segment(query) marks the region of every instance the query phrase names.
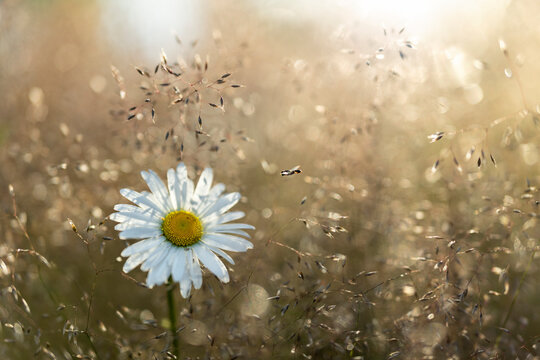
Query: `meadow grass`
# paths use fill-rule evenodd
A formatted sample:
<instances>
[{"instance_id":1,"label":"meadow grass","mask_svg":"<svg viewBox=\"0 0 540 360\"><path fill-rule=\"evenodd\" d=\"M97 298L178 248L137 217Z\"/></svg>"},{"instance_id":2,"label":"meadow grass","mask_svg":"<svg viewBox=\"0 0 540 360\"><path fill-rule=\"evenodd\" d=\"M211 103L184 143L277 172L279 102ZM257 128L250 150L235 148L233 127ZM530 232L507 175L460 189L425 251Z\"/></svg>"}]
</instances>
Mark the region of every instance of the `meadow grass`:
<instances>
[{"instance_id":1,"label":"meadow grass","mask_svg":"<svg viewBox=\"0 0 540 360\"><path fill-rule=\"evenodd\" d=\"M537 42L539 34L533 24L540 9L533 1L506 4L507 17L470 8L477 20L449 30L443 26L421 36L403 23L382 27L380 22L347 14L352 5L321 4L325 16L315 21L302 14L294 21L281 13L260 12L247 2L213 3L205 8L207 34L195 42L180 39L148 60L135 40L112 44L99 22L102 3L4 1L0 6L1 119L0 124L0 202L3 211L0 220L0 357L6 359L174 359L172 324L176 321L180 358L221 359L285 358L304 359L538 359L540 337L538 243L539 129ZM121 252L130 241L120 240L109 217L116 203L127 203L119 189L148 190L139 173L152 168L164 179L167 170L182 161L193 179L207 166L213 167L216 180L244 196L234 210L246 212L245 222L257 227L252 234L253 250L232 256L237 264L229 267L231 282L223 284L206 270L202 288L183 300L174 284L176 309L172 319L167 301L169 285L147 289L141 270L123 274ZM449 27L452 21L435 12L432 18ZM171 39L153 39L158 46ZM125 14L118 14L120 31Z\"/></svg>"}]
</instances>

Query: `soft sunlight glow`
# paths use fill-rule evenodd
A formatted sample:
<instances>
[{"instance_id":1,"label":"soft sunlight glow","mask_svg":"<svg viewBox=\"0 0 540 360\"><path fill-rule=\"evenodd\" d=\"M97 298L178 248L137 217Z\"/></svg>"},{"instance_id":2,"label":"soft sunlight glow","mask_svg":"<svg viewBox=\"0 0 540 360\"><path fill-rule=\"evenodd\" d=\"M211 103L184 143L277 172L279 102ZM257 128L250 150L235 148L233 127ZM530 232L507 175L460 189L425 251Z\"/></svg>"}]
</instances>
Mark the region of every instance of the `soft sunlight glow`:
<instances>
[{"instance_id":1,"label":"soft sunlight glow","mask_svg":"<svg viewBox=\"0 0 540 360\"><path fill-rule=\"evenodd\" d=\"M179 48L176 38L177 34L183 45L182 49L189 49L194 41L201 40L205 35L206 25L202 13L204 5L198 2L182 0L177 1L171 0L161 0L153 2L138 0L121 0L117 1L101 1L102 15L102 20L106 36L111 42L113 46L117 47L128 53L137 52L136 57L140 61L142 56L148 59L156 60L156 54L160 54L160 49L170 50Z\"/></svg>"}]
</instances>

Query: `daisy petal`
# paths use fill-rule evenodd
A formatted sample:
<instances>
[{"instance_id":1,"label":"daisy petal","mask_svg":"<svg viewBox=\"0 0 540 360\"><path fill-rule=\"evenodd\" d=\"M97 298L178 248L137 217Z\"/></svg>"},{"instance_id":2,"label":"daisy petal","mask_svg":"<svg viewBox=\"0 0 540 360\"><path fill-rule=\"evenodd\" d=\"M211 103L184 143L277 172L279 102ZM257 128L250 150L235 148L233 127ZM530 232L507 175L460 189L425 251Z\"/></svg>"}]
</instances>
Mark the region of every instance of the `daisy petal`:
<instances>
[{"instance_id":1,"label":"daisy petal","mask_svg":"<svg viewBox=\"0 0 540 360\"><path fill-rule=\"evenodd\" d=\"M217 199L225 190L225 185L221 183L219 183L212 187L212 188L208 194L208 198L211 199Z\"/></svg>"},{"instance_id":2,"label":"daisy petal","mask_svg":"<svg viewBox=\"0 0 540 360\"><path fill-rule=\"evenodd\" d=\"M145 252L136 254L129 257L128 258L124 264L123 269L124 273L128 273L137 267L147 259L152 253L152 252L148 251L150 252Z\"/></svg>"},{"instance_id":3,"label":"daisy petal","mask_svg":"<svg viewBox=\"0 0 540 360\"><path fill-rule=\"evenodd\" d=\"M112 208L116 211L121 212L128 212L135 211L140 208L136 206L128 204L117 204Z\"/></svg>"},{"instance_id":4,"label":"daisy petal","mask_svg":"<svg viewBox=\"0 0 540 360\"><path fill-rule=\"evenodd\" d=\"M245 213L241 211L234 211L236 212L231 212L221 215L219 219L219 223L221 223L221 224L236 220L240 219L244 217L245 217Z\"/></svg>"},{"instance_id":5,"label":"daisy petal","mask_svg":"<svg viewBox=\"0 0 540 360\"><path fill-rule=\"evenodd\" d=\"M141 208L141 207L128 204L118 204L114 206L114 210L124 213L135 213L143 215L150 216L150 217L160 219L162 214L163 213L159 212L152 208Z\"/></svg>"},{"instance_id":6,"label":"daisy petal","mask_svg":"<svg viewBox=\"0 0 540 360\"><path fill-rule=\"evenodd\" d=\"M182 208L189 211L192 207L192 202L194 187L193 182L188 179L183 183L182 188Z\"/></svg>"},{"instance_id":7,"label":"daisy petal","mask_svg":"<svg viewBox=\"0 0 540 360\"><path fill-rule=\"evenodd\" d=\"M151 208L161 213L167 213L166 209L161 205L159 203L155 203L152 198L146 194L137 192L130 189L121 189L120 192L122 196L143 208Z\"/></svg>"},{"instance_id":8,"label":"daisy petal","mask_svg":"<svg viewBox=\"0 0 540 360\"><path fill-rule=\"evenodd\" d=\"M190 259L192 260L190 264L189 265L189 269L191 280L195 289L199 289L202 285L202 273L198 259L196 253L191 248L191 256L187 255L192 258Z\"/></svg>"},{"instance_id":9,"label":"daisy petal","mask_svg":"<svg viewBox=\"0 0 540 360\"><path fill-rule=\"evenodd\" d=\"M118 212L110 215L109 214L109 219L118 222L123 222L133 220L139 220L147 222L154 222L159 219L149 214L145 214L136 212Z\"/></svg>"},{"instance_id":10,"label":"daisy petal","mask_svg":"<svg viewBox=\"0 0 540 360\"><path fill-rule=\"evenodd\" d=\"M242 236L248 238L248 239L252 237L246 232L242 230L213 230L212 232L208 231L208 233L217 234L230 234Z\"/></svg>"},{"instance_id":11,"label":"daisy petal","mask_svg":"<svg viewBox=\"0 0 540 360\"><path fill-rule=\"evenodd\" d=\"M157 238L153 238L142 240L131 245L127 247L121 252L121 256L126 257L133 255L137 253L145 252L149 252L154 248L158 246L161 242L166 241L162 236Z\"/></svg>"},{"instance_id":12,"label":"daisy petal","mask_svg":"<svg viewBox=\"0 0 540 360\"><path fill-rule=\"evenodd\" d=\"M226 223L232 221L237 220L244 217L245 213L241 211L237 211L235 212L231 212L223 214L221 214L215 213L204 217L205 224L208 226L214 226L214 225Z\"/></svg>"},{"instance_id":13,"label":"daisy petal","mask_svg":"<svg viewBox=\"0 0 540 360\"><path fill-rule=\"evenodd\" d=\"M220 256L229 262L229 263L234 265L235 263L231 256L230 256L222 250L218 248L210 246L205 244L205 245L218 255Z\"/></svg>"},{"instance_id":14,"label":"daisy petal","mask_svg":"<svg viewBox=\"0 0 540 360\"><path fill-rule=\"evenodd\" d=\"M196 245L192 247L194 251L205 267L218 277L221 281L225 283L229 282L229 275L227 270L225 266L221 261L209 248L203 244L198 246Z\"/></svg>"},{"instance_id":15,"label":"daisy petal","mask_svg":"<svg viewBox=\"0 0 540 360\"><path fill-rule=\"evenodd\" d=\"M174 169L169 169L167 173L167 177L168 187L173 207L177 210L181 208L181 198L182 194L180 186L180 182Z\"/></svg>"},{"instance_id":16,"label":"daisy petal","mask_svg":"<svg viewBox=\"0 0 540 360\"><path fill-rule=\"evenodd\" d=\"M195 189L193 197L196 199L200 199L202 197L207 196L210 190L212 184L213 178L213 172L211 168L205 168L201 174L199 178L199 180Z\"/></svg>"},{"instance_id":17,"label":"daisy petal","mask_svg":"<svg viewBox=\"0 0 540 360\"><path fill-rule=\"evenodd\" d=\"M141 271L147 271L161 263L165 259L168 254L169 248L171 246L169 242L163 242L157 246L153 251L151 255L141 266Z\"/></svg>"},{"instance_id":18,"label":"daisy petal","mask_svg":"<svg viewBox=\"0 0 540 360\"><path fill-rule=\"evenodd\" d=\"M172 274L173 280L177 282L181 282L184 277L186 276L187 264L186 256L188 252L182 248L178 248L175 252L174 259L172 266Z\"/></svg>"},{"instance_id":19,"label":"daisy petal","mask_svg":"<svg viewBox=\"0 0 540 360\"><path fill-rule=\"evenodd\" d=\"M249 249L253 248L253 244L249 241L239 237L229 235L221 234L208 234L203 237L201 241L206 244L215 247L225 250L239 252L244 252Z\"/></svg>"},{"instance_id":20,"label":"daisy petal","mask_svg":"<svg viewBox=\"0 0 540 360\"><path fill-rule=\"evenodd\" d=\"M146 281L147 286L151 288L156 285L160 285L165 283L170 275L171 269L169 261L164 260L166 261L162 261L153 267L149 269L148 275ZM170 252L167 256L171 256Z\"/></svg>"},{"instance_id":21,"label":"daisy petal","mask_svg":"<svg viewBox=\"0 0 540 360\"><path fill-rule=\"evenodd\" d=\"M208 194L199 198L194 208L198 213L203 213L216 202L220 195L224 192L225 188L224 184L216 184L209 192Z\"/></svg>"},{"instance_id":22,"label":"daisy petal","mask_svg":"<svg viewBox=\"0 0 540 360\"><path fill-rule=\"evenodd\" d=\"M218 199L213 205L203 211L198 215L202 216L206 216L215 213L221 214L225 212L234 206L240 200L241 196L238 192L234 193L230 193L223 196Z\"/></svg>"},{"instance_id":23,"label":"daisy petal","mask_svg":"<svg viewBox=\"0 0 540 360\"><path fill-rule=\"evenodd\" d=\"M115 230L120 231L126 230L132 227L137 227L152 228L159 228L159 225L154 222L147 222L139 220L130 220L122 222L114 226Z\"/></svg>"},{"instance_id":24,"label":"daisy petal","mask_svg":"<svg viewBox=\"0 0 540 360\"><path fill-rule=\"evenodd\" d=\"M180 283L180 290L182 297L187 298L189 297L191 290L191 280L189 276L184 276Z\"/></svg>"},{"instance_id":25,"label":"daisy petal","mask_svg":"<svg viewBox=\"0 0 540 360\"><path fill-rule=\"evenodd\" d=\"M149 188L156 198L162 205L166 207L166 210L170 210L169 202L169 196L167 188L159 176L153 171L149 170L148 172L142 171L141 175L147 184Z\"/></svg>"},{"instance_id":26,"label":"daisy petal","mask_svg":"<svg viewBox=\"0 0 540 360\"><path fill-rule=\"evenodd\" d=\"M176 171L177 175L179 179L179 180L183 181L183 180L188 178L187 169L184 163L182 162L177 166Z\"/></svg>"},{"instance_id":27,"label":"daisy petal","mask_svg":"<svg viewBox=\"0 0 540 360\"><path fill-rule=\"evenodd\" d=\"M132 227L120 232L119 237L121 239L140 239L154 237L162 234L162 230L158 228L140 227Z\"/></svg>"},{"instance_id":28,"label":"daisy petal","mask_svg":"<svg viewBox=\"0 0 540 360\"><path fill-rule=\"evenodd\" d=\"M253 230L256 228L253 226L248 224L236 223L233 223L229 224L221 224L209 227L208 231L218 231L216 230L224 231L228 230L247 229Z\"/></svg>"},{"instance_id":29,"label":"daisy petal","mask_svg":"<svg viewBox=\"0 0 540 360\"><path fill-rule=\"evenodd\" d=\"M193 194L193 188L194 186L192 181L188 177L187 173L187 169L183 163L180 163L176 170L178 180L181 185L181 197L180 208L190 211L191 207L191 201Z\"/></svg>"}]
</instances>

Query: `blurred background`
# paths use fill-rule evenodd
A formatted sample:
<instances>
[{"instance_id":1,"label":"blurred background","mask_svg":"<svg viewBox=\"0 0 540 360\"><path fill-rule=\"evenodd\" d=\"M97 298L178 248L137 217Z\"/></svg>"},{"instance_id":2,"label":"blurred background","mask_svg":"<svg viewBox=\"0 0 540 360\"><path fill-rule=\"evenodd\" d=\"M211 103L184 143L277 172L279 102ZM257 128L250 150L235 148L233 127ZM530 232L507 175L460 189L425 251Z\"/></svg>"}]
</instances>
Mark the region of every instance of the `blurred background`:
<instances>
[{"instance_id":1,"label":"blurred background","mask_svg":"<svg viewBox=\"0 0 540 360\"><path fill-rule=\"evenodd\" d=\"M120 252L125 247L107 218L115 204L128 202L119 195L120 188L147 190L139 171L152 168L164 178L167 170L184 160L194 180L206 165L214 168L216 179L244 196L235 209L247 212L246 222L256 226L253 251L235 255L230 284L223 284L206 272L203 287L186 300L178 297L181 358L226 359L274 358L279 359L421 359L502 358L539 359L540 348L538 225L539 142L540 4L535 0L445 1L203 1L86 1L4 0L0 4L0 205L3 211L0 220L0 356L5 359L171 359L165 286L149 289L139 285L147 276L139 270L123 276ZM281 176L280 172L300 166L300 174Z\"/></svg>"}]
</instances>

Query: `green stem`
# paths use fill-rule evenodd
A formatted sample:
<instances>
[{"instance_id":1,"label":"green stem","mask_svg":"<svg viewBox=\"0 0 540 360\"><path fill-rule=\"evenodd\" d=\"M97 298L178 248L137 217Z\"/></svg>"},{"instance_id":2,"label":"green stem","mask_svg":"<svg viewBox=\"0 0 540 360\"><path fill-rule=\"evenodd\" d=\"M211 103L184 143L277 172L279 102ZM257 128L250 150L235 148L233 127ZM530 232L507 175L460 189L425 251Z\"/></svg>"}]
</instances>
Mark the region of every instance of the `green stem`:
<instances>
[{"instance_id":1,"label":"green stem","mask_svg":"<svg viewBox=\"0 0 540 360\"><path fill-rule=\"evenodd\" d=\"M96 348L94 343L88 331L84 331L84 333L86 336L88 340L90 345L94 352L96 357L96 359L100 359L100 357L97 348Z\"/></svg>"},{"instance_id":2,"label":"green stem","mask_svg":"<svg viewBox=\"0 0 540 360\"><path fill-rule=\"evenodd\" d=\"M177 330L176 321L177 316L176 315L176 308L174 298L174 294L175 288L174 284L171 278L169 280L169 284L167 292L167 297L169 314L170 328L172 334L173 344L173 353L178 360L180 356L179 342L178 335L176 331Z\"/></svg>"}]
</instances>

